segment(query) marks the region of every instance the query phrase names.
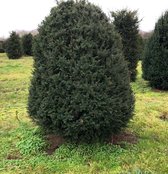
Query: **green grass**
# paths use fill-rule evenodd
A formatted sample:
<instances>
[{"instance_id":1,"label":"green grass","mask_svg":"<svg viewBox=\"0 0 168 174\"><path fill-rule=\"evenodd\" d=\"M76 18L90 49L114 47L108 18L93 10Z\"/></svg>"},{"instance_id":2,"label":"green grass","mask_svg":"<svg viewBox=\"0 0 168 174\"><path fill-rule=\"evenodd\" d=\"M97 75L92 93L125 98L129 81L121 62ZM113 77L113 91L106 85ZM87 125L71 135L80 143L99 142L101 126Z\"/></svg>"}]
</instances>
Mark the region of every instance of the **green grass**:
<instances>
[{"instance_id":1,"label":"green grass","mask_svg":"<svg viewBox=\"0 0 168 174\"><path fill-rule=\"evenodd\" d=\"M29 173L40 174L56 174L65 173L72 174L76 173L85 174L153 174L168 174L168 122L158 118L164 114L168 114L168 92L163 92L154 90L149 87L146 81L141 78L141 64L139 64L138 70L139 74L136 83L132 83L132 86L135 93L136 99L135 115L133 121L132 119L129 125L128 130L139 137L138 143L134 145L126 144L123 148L119 146L98 143L91 145L84 144L78 145L68 143L63 145L51 156L47 156L44 151L45 144L40 131L38 127L31 122L26 111L26 107L28 92L28 88L30 81L33 61L31 57L28 57L17 60L8 60L5 54L0 54L0 173L5 174L13 174L18 173L25 174Z\"/></svg>"}]
</instances>

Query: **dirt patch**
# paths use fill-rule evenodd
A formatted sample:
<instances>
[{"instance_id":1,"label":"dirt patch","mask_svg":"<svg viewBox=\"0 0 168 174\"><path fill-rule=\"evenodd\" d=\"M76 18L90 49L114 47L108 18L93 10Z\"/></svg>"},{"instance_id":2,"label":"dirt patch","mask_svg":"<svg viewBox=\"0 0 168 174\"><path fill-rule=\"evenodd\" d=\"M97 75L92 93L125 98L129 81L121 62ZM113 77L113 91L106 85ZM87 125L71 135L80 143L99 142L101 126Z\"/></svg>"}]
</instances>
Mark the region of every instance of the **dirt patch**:
<instances>
[{"instance_id":1,"label":"dirt patch","mask_svg":"<svg viewBox=\"0 0 168 174\"><path fill-rule=\"evenodd\" d=\"M115 135L112 136L110 142L112 144L118 145L122 145L123 143L136 144L137 144L138 140L138 137L134 134L130 132L122 132L122 133Z\"/></svg>"},{"instance_id":2,"label":"dirt patch","mask_svg":"<svg viewBox=\"0 0 168 174\"><path fill-rule=\"evenodd\" d=\"M118 145L123 145L125 143L133 144L137 144L138 140L138 137L134 134L130 132L123 132L117 135L113 135L108 142L108 143ZM59 136L52 134L48 134L50 135L46 135L46 140L48 145L49 144L48 148L44 151L49 155L52 155L58 147L59 148L63 143L64 145L65 141L61 136Z\"/></svg>"},{"instance_id":3,"label":"dirt patch","mask_svg":"<svg viewBox=\"0 0 168 174\"><path fill-rule=\"evenodd\" d=\"M168 121L168 113L163 113L159 118L164 121Z\"/></svg>"},{"instance_id":4,"label":"dirt patch","mask_svg":"<svg viewBox=\"0 0 168 174\"><path fill-rule=\"evenodd\" d=\"M55 150L61 146L65 141L62 137L52 134L50 134L46 136L47 145L48 144L49 144L48 148L45 150L48 155L52 155L55 151Z\"/></svg>"},{"instance_id":5,"label":"dirt patch","mask_svg":"<svg viewBox=\"0 0 168 174\"><path fill-rule=\"evenodd\" d=\"M165 92L163 90L157 89L153 88L155 89L152 89L154 93L155 92L160 93L161 92Z\"/></svg>"},{"instance_id":6,"label":"dirt patch","mask_svg":"<svg viewBox=\"0 0 168 174\"><path fill-rule=\"evenodd\" d=\"M21 159L21 154L18 152L11 152L11 153L7 155L6 159L9 160L17 160Z\"/></svg>"},{"instance_id":7,"label":"dirt patch","mask_svg":"<svg viewBox=\"0 0 168 174\"><path fill-rule=\"evenodd\" d=\"M168 91L167 89L162 89L156 88L152 88L152 91L158 93L163 93Z\"/></svg>"}]
</instances>

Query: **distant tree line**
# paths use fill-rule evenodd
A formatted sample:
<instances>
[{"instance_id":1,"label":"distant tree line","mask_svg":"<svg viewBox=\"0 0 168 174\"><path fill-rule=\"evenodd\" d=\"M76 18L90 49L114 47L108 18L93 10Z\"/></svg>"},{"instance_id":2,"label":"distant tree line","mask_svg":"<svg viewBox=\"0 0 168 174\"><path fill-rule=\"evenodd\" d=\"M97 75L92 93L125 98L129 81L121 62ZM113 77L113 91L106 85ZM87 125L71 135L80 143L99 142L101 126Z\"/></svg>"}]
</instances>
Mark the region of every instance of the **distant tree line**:
<instances>
[{"instance_id":1,"label":"distant tree line","mask_svg":"<svg viewBox=\"0 0 168 174\"><path fill-rule=\"evenodd\" d=\"M25 56L32 56L33 54L32 48L33 42L33 35L30 33L26 34L21 37L19 37L19 36L16 32L12 31L14 32L11 32L10 37L5 41L1 41L0 44L0 51L2 52L6 52L9 59L16 59L20 58L24 55Z\"/></svg>"},{"instance_id":2,"label":"distant tree line","mask_svg":"<svg viewBox=\"0 0 168 174\"><path fill-rule=\"evenodd\" d=\"M146 41L143 38L139 33L139 21L137 15L137 11L131 11L126 9L122 9L124 10L113 12L111 12L111 16L113 20L113 23L117 32L120 34L123 47L123 53L128 65L129 69L130 79L131 81L135 81L137 72L136 71L138 60L141 60L142 58L144 47ZM33 41L33 37L31 33L23 35L21 38L17 33L13 31L10 35L9 39L4 43L0 43L0 52L6 52L10 60L11 59L17 59L23 56L32 56L33 52L32 49Z\"/></svg>"},{"instance_id":3,"label":"distant tree line","mask_svg":"<svg viewBox=\"0 0 168 174\"><path fill-rule=\"evenodd\" d=\"M139 31L139 23L140 21L137 16L137 11L133 11L126 9L114 12L111 12L112 22L115 29L120 35L121 39L122 47L122 53L127 63L129 71L130 81L134 82L136 80L137 70L137 65L139 60L143 61L142 65L143 75L144 79L149 80L151 85L161 89L167 89L168 84L167 80L164 80L164 76L168 77L166 68L163 68L168 64L166 63L167 59L163 57L167 57L167 47L165 46L167 43L167 21L167 12L159 19L155 27L155 30L151 32L145 33ZM32 33L26 34L21 37L15 32L12 32L9 37L6 41L2 40L0 42L0 53L6 52L9 59L17 59L23 56L32 56L33 54L32 48L33 42L33 38ZM163 59L163 61L160 60Z\"/></svg>"}]
</instances>

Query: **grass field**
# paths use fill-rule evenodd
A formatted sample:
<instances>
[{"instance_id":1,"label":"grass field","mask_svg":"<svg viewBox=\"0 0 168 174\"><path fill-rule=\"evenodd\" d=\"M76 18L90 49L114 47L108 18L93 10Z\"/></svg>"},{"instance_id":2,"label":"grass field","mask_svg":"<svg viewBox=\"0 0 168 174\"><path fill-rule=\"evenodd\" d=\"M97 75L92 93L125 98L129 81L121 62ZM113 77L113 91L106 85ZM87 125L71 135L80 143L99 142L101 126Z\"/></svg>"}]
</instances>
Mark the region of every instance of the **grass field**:
<instances>
[{"instance_id":1,"label":"grass field","mask_svg":"<svg viewBox=\"0 0 168 174\"><path fill-rule=\"evenodd\" d=\"M26 109L28 92L28 88L30 81L33 61L31 57L28 57L17 60L8 60L5 54L0 54L0 173L5 174L59 174L64 173L75 174L128 174L168 174L168 121L159 118L161 117L168 117L168 92L163 92L151 89L141 77L141 66L139 63L138 72L138 78L136 82L131 84L135 93L136 99L135 115L133 121L132 119L127 130L138 136L138 144L129 144L127 143L122 147L116 145L100 144L86 145L64 144L50 156L45 154L43 150L45 143L38 127L33 124L29 118Z\"/></svg>"}]
</instances>

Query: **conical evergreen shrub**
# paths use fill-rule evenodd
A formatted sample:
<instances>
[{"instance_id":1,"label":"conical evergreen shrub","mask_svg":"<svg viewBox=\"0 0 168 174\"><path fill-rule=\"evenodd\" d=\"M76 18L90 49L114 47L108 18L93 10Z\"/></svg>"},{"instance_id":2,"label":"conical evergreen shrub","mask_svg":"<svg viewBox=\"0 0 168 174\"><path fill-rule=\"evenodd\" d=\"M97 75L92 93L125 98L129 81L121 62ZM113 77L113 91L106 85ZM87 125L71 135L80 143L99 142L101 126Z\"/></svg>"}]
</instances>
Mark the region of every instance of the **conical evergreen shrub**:
<instances>
[{"instance_id":1,"label":"conical evergreen shrub","mask_svg":"<svg viewBox=\"0 0 168 174\"><path fill-rule=\"evenodd\" d=\"M4 53L5 51L5 46L4 48L5 44L5 41L4 40L0 40L0 53Z\"/></svg>"},{"instance_id":2,"label":"conical evergreen shrub","mask_svg":"<svg viewBox=\"0 0 168 174\"><path fill-rule=\"evenodd\" d=\"M23 54L27 56L32 56L32 51L33 37L31 33L27 34L25 34L22 38L22 44Z\"/></svg>"},{"instance_id":3,"label":"conical evergreen shrub","mask_svg":"<svg viewBox=\"0 0 168 174\"><path fill-rule=\"evenodd\" d=\"M137 11L131 11L126 9L122 9L124 10L113 12L111 13L114 20L113 22L117 31L118 31L121 36L122 40L123 47L123 51L125 58L128 63L129 70L131 82L136 80L137 70L136 70L139 57L139 33L138 35L139 29L138 31L139 25L139 21L137 15Z\"/></svg>"},{"instance_id":4,"label":"conical evergreen shrub","mask_svg":"<svg viewBox=\"0 0 168 174\"><path fill-rule=\"evenodd\" d=\"M143 74L143 78L149 81L150 85L155 88L166 90L168 89L168 11L163 15L161 17L156 24L155 27L153 34L148 41L146 46L143 61L142 66Z\"/></svg>"},{"instance_id":5,"label":"conical evergreen shrub","mask_svg":"<svg viewBox=\"0 0 168 174\"><path fill-rule=\"evenodd\" d=\"M129 75L127 65L122 54L122 48L120 36L114 31L113 26L100 8L84 1L69 1L65 2L61 2L58 6L53 8L50 14L43 22L39 29L39 35L35 38L34 53L34 71L29 92L28 111L33 120L45 129L53 133L59 134L66 138L74 140L79 140L92 141L96 139L103 139L108 137L112 134L116 133L126 126L132 115L134 107L134 97L130 86Z\"/></svg>"},{"instance_id":6,"label":"conical evergreen shrub","mask_svg":"<svg viewBox=\"0 0 168 174\"><path fill-rule=\"evenodd\" d=\"M20 36L15 33L17 32L12 32L10 35L9 39L7 40L5 46L5 50L9 59L17 59L21 57L22 55L22 49L21 42L19 37Z\"/></svg>"}]
</instances>

